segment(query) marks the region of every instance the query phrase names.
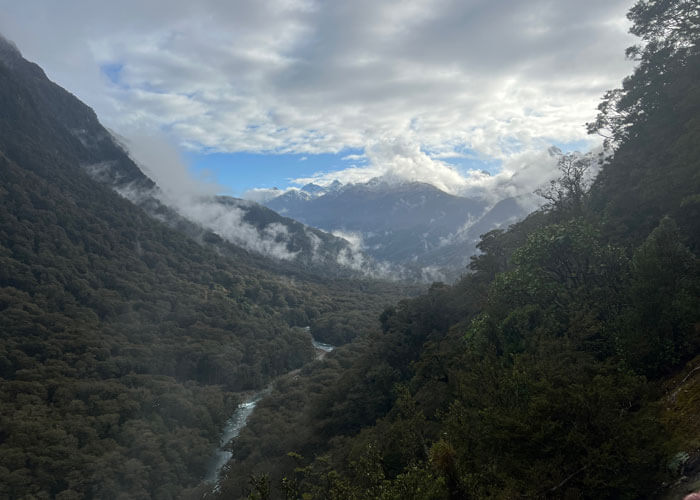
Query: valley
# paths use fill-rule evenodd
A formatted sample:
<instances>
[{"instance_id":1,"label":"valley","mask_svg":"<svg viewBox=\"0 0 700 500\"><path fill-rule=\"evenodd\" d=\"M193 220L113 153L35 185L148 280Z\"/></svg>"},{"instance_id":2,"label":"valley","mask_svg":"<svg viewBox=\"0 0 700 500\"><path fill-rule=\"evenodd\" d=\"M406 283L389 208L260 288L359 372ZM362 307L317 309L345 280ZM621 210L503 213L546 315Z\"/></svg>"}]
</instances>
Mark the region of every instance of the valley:
<instances>
[{"instance_id":1,"label":"valley","mask_svg":"<svg viewBox=\"0 0 700 500\"><path fill-rule=\"evenodd\" d=\"M353 125L344 135L324 113L312 114L313 128L293 128L307 117L290 103L321 101L348 87L330 70L314 77L310 71L327 32L299 28L328 6L277 6L294 26L250 50L222 48L211 59L244 58L244 66L227 67L226 86L206 71L208 88L191 91L184 81L212 62L202 51L202 66L186 66L173 49L189 42L181 33L140 41L138 53L154 69L165 45L177 85L177 120L157 122L160 129L199 137L183 146L215 156L236 138L235 153L252 162L256 153L295 163L294 187L261 190L260 203L227 194L168 191L85 103L57 84L0 34L0 497L11 499L463 500L488 498L677 499L698 489L700 453L700 10L689 0L639 0L628 10L634 67L617 89L605 92L587 131L603 137L594 150L578 152L569 129L543 152L513 151L524 144L507 135L487 145L484 132L473 127L430 147L378 136L373 116L362 116L362 103L380 101L396 107L449 93L459 65L440 66L441 84L407 98L393 90L409 80L421 89L424 75L397 71L379 97L369 98L363 77L352 81L362 91L333 111ZM114 63L105 42L88 44L110 89L104 101L143 108L129 123L145 120L149 106L172 99L166 77L153 86L133 62ZM445 109L433 116L423 110L394 119L428 142L452 126ZM412 33L392 15L362 34L381 32L382 50L399 50L391 41ZM419 28L439 19L447 29L445 12L433 6L404 13ZM235 104L218 129L205 128L219 115L203 107L214 96L219 107ZM322 173L304 165L316 154L346 166ZM368 77L375 60L362 53L343 62ZM527 117L534 123L555 105L504 120L515 127ZM268 19L273 13L235 5L234 14ZM535 84L516 89L504 86L520 100L537 93ZM340 46L347 34L336 18L331 39ZM505 148L488 158L465 144ZM549 18L544 29L526 29L527 41L550 34ZM247 121L240 116L262 101L270 106ZM281 84L288 85L284 107L272 99ZM235 92L247 78L255 80L248 94ZM308 36L304 44L289 43L290 33ZM516 136L524 141L537 135L534 128ZM619 30L620 18L598 20Z\"/></svg>"}]
</instances>

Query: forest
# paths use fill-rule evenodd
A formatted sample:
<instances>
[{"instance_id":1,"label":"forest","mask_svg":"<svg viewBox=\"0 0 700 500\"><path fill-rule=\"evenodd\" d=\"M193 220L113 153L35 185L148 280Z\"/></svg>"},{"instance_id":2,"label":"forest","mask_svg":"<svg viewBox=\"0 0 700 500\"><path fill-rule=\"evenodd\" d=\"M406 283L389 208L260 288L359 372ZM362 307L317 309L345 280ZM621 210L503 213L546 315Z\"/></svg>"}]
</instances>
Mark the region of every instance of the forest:
<instances>
[{"instance_id":1,"label":"forest","mask_svg":"<svg viewBox=\"0 0 700 500\"><path fill-rule=\"evenodd\" d=\"M263 401L232 448L234 454L218 498L284 499L653 498L678 498L700 487L700 219L700 10L696 2L680 0L637 1L628 14L640 43L627 51L637 66L618 88L603 95L596 121L588 124L589 132L603 135L612 154L602 159L601 172L589 187L583 174L596 158L562 153L559 160L561 177L541 190L546 205L516 225L484 234L468 269L454 286L435 283L424 296L403 300L382 312L375 327L349 345L304 368L296 379L283 379L269 398Z\"/></svg>"}]
</instances>

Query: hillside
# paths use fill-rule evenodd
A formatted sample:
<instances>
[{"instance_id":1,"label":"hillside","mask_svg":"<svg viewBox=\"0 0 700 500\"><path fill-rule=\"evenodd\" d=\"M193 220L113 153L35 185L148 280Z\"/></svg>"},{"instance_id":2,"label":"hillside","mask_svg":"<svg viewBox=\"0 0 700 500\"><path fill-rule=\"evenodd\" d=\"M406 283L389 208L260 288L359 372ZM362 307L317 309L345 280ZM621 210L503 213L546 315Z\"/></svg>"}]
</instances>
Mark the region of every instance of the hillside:
<instances>
[{"instance_id":1,"label":"hillside","mask_svg":"<svg viewBox=\"0 0 700 500\"><path fill-rule=\"evenodd\" d=\"M280 215L262 205L250 201L228 196L197 196L189 198L186 202L165 200L169 208L164 220L193 236L201 232L201 228L214 233L225 241L275 261L275 269L280 272L293 273L301 271L317 275L323 279L327 277L357 278L370 276L397 279L399 275L381 271L376 262L344 239ZM182 226L193 222L199 227L187 229ZM153 190L149 202L158 197L158 192ZM143 205L143 198L138 196L137 203Z\"/></svg>"},{"instance_id":2,"label":"hillside","mask_svg":"<svg viewBox=\"0 0 700 500\"><path fill-rule=\"evenodd\" d=\"M484 234L468 274L452 286L436 284L422 297L403 301L381 313L374 336L340 349L302 370L300 378L282 384L260 408L234 446L234 465L222 487L221 498L331 498L366 499L567 498L680 498L697 487L698 462L697 419L700 409L697 396L698 358L700 354L700 272L697 204L700 187L700 131L697 119L700 108L700 18L696 1L638 2L628 14L641 45L631 49L638 66L621 88L606 94L592 129L608 136L614 152L589 192L584 190L576 157L563 157L551 204L507 230Z\"/></svg>"},{"instance_id":3,"label":"hillside","mask_svg":"<svg viewBox=\"0 0 700 500\"><path fill-rule=\"evenodd\" d=\"M155 187L99 123L92 109L47 79L40 67L26 61L12 44L0 38L0 333L0 495L4 498L175 498L189 489L196 492L224 423L239 400L236 392L259 388L276 376L303 365L314 356L310 335L302 326L340 316L370 317L395 298L397 287L375 282L328 280L252 254L179 217L152 197L136 205L118 193L127 190L150 190ZM363 328L361 321L352 334L357 335Z\"/></svg>"}]
</instances>

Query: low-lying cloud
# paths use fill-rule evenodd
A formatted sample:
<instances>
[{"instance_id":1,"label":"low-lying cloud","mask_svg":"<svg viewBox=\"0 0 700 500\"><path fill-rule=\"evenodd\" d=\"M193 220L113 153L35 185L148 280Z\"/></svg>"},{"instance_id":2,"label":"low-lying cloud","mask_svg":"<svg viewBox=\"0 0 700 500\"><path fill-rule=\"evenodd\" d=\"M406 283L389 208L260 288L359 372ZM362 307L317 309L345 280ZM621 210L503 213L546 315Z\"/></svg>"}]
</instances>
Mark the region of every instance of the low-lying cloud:
<instances>
[{"instance_id":1,"label":"low-lying cloud","mask_svg":"<svg viewBox=\"0 0 700 500\"><path fill-rule=\"evenodd\" d=\"M119 191L122 195L137 203L143 199L145 195L154 196L186 218L217 234L224 239L249 250L280 260L292 260L299 254L288 249L290 237L287 227L276 222L259 228L245 221L246 212L242 206L219 203L215 196L221 187L205 178L195 178L189 170L177 150L164 134L134 131L129 136L120 138L128 153L145 173L155 181L159 188L149 194L123 186ZM100 165L87 167L97 178Z\"/></svg>"},{"instance_id":2,"label":"low-lying cloud","mask_svg":"<svg viewBox=\"0 0 700 500\"><path fill-rule=\"evenodd\" d=\"M280 260L293 260L299 252L292 252L288 250L290 235L287 227L279 223L271 223L259 229L243 220L246 213L242 208L217 203L211 199L189 199L184 203L180 202L176 206L182 215L189 219L194 221L211 230L223 238L247 249Z\"/></svg>"},{"instance_id":3,"label":"low-lying cloud","mask_svg":"<svg viewBox=\"0 0 700 500\"><path fill-rule=\"evenodd\" d=\"M128 137L121 137L120 141L131 157L147 175L155 181L158 187L149 193L132 186L122 186L117 190L120 194L136 203L140 203L153 195L185 218L213 232L228 241L256 253L280 260L290 261L300 257L318 264L331 257L337 265L357 272L369 277L385 279L402 279L408 276L402 267L373 259L364 254L361 233L335 231L334 235L346 240L348 244L335 255L324 255L321 239L308 228L304 229L304 235L309 241L310 255L301 255L301 250L290 251L290 243L293 236L286 225L275 222L258 227L246 220L248 201L231 199L223 203L214 196L220 187L205 178L194 178L188 170L179 153L163 134L136 133ZM110 165L96 164L84 166L99 181L102 171Z\"/></svg>"}]
</instances>

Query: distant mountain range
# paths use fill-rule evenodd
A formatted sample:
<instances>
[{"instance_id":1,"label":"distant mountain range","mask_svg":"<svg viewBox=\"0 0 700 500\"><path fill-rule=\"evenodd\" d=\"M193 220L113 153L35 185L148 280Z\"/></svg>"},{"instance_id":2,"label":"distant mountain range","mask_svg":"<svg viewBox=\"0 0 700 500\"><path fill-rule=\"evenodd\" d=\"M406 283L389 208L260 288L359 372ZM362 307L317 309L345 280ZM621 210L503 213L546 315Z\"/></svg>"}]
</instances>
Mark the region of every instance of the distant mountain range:
<instances>
[{"instance_id":1,"label":"distant mountain range","mask_svg":"<svg viewBox=\"0 0 700 500\"><path fill-rule=\"evenodd\" d=\"M431 273L437 278L440 273L449 276L459 272L468 262L469 257L473 254L480 235L498 227L506 227L529 213L527 200L509 198L492 205L484 200L451 195L429 184L420 182L390 182L378 177L365 183L343 185L337 181L326 187L308 183L300 189L291 189L263 203L269 208L306 224L343 237L353 242L357 248L376 260L388 262L425 275L428 279Z\"/></svg>"}]
</instances>

